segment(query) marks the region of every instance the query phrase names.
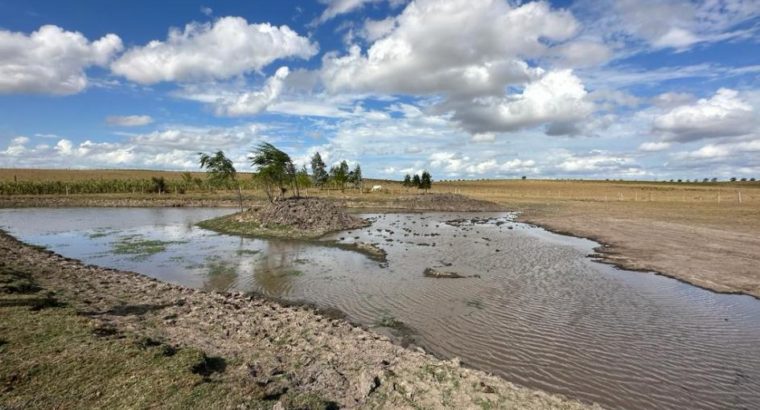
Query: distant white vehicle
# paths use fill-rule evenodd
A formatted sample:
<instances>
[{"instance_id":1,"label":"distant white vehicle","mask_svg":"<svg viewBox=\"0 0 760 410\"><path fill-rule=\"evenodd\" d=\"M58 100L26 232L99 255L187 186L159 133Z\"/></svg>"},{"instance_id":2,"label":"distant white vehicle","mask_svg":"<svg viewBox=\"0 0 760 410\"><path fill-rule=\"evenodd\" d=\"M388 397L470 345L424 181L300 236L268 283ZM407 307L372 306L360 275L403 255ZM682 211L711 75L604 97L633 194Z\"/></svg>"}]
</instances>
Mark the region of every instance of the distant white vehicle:
<instances>
[{"instance_id":1,"label":"distant white vehicle","mask_svg":"<svg viewBox=\"0 0 760 410\"><path fill-rule=\"evenodd\" d=\"M375 185L371 188L371 192L376 192L382 190L382 186L380 185Z\"/></svg>"}]
</instances>

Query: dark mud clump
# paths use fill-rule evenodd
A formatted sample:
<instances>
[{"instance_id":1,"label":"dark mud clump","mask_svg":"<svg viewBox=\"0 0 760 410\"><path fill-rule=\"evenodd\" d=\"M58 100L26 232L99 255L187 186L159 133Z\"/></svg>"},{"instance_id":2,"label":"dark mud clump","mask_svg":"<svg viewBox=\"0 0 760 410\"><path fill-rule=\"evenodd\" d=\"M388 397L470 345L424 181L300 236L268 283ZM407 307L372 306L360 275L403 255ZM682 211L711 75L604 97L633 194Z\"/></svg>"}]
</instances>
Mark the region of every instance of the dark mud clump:
<instances>
[{"instance_id":1,"label":"dark mud clump","mask_svg":"<svg viewBox=\"0 0 760 410\"><path fill-rule=\"evenodd\" d=\"M383 263L387 261L387 252L374 244L362 242L347 243L343 243L335 242L334 245L339 248L353 251L364 254L372 260Z\"/></svg>"},{"instance_id":2,"label":"dark mud clump","mask_svg":"<svg viewBox=\"0 0 760 410\"><path fill-rule=\"evenodd\" d=\"M481 275L463 275L455 272L447 271L443 271L433 268L426 268L423 273L424 277L437 278L447 278L451 279L464 278L479 278Z\"/></svg>"},{"instance_id":3,"label":"dark mud clump","mask_svg":"<svg viewBox=\"0 0 760 410\"><path fill-rule=\"evenodd\" d=\"M199 226L224 233L270 237L301 238L317 238L329 232L360 228L368 226L369 222L349 214L332 202L316 198L288 198L271 203L259 208L254 208L232 215L201 222Z\"/></svg>"}]
</instances>

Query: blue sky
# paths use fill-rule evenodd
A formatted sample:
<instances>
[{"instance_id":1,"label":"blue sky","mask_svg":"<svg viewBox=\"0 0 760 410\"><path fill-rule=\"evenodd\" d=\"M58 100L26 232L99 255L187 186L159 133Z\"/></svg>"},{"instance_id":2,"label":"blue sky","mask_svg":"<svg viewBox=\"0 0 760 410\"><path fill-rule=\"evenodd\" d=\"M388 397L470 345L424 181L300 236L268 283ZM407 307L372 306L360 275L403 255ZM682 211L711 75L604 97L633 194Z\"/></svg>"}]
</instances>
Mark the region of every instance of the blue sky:
<instances>
[{"instance_id":1,"label":"blue sky","mask_svg":"<svg viewBox=\"0 0 760 410\"><path fill-rule=\"evenodd\" d=\"M72 2L0 0L0 167L197 169L197 151L225 150L240 170L249 170L245 155L260 141L273 142L302 164L317 150L330 162L360 162L366 176L395 179L428 168L437 179L506 177L642 179L760 177L760 0L510 2L502 0L412 0L260 1Z\"/></svg>"}]
</instances>

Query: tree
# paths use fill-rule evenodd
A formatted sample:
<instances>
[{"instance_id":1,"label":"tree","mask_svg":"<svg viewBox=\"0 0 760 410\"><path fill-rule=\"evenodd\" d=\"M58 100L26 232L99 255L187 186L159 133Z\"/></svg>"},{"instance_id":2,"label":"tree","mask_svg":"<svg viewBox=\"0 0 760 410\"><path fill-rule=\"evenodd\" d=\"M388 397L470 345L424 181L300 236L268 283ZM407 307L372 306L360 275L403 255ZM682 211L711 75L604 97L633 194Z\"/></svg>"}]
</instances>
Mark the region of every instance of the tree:
<instances>
[{"instance_id":1,"label":"tree","mask_svg":"<svg viewBox=\"0 0 760 410\"><path fill-rule=\"evenodd\" d=\"M230 181L234 181L236 177L236 171L231 160L226 157L222 151L217 151L215 154L211 155L204 153L198 153L199 157L200 167L207 170L209 181L215 185L226 183Z\"/></svg>"},{"instance_id":2,"label":"tree","mask_svg":"<svg viewBox=\"0 0 760 410\"><path fill-rule=\"evenodd\" d=\"M348 181L353 187L361 190L363 182L362 172L359 164L357 163L355 167L348 175Z\"/></svg>"},{"instance_id":3,"label":"tree","mask_svg":"<svg viewBox=\"0 0 760 410\"><path fill-rule=\"evenodd\" d=\"M290 182L297 187L295 177L295 168L289 155L266 142L261 142L252 152L250 157L251 165L257 169L259 179L264 186L268 198L272 203L276 200L288 190L284 187ZM279 192L276 196L273 191L275 187L279 189Z\"/></svg>"},{"instance_id":4,"label":"tree","mask_svg":"<svg viewBox=\"0 0 760 410\"><path fill-rule=\"evenodd\" d=\"M337 166L333 166L330 171L330 176L334 184L342 190L340 191L344 191L346 182L348 181L349 167L346 161L344 160Z\"/></svg>"},{"instance_id":5,"label":"tree","mask_svg":"<svg viewBox=\"0 0 760 410\"><path fill-rule=\"evenodd\" d=\"M322 187L328 180L329 176L326 170L325 164L323 161L319 152L317 152L311 157L312 180L315 186Z\"/></svg>"},{"instance_id":6,"label":"tree","mask_svg":"<svg viewBox=\"0 0 760 410\"><path fill-rule=\"evenodd\" d=\"M421 182L420 176L419 174L415 174L412 179L412 185L413 187L420 188Z\"/></svg>"},{"instance_id":7,"label":"tree","mask_svg":"<svg viewBox=\"0 0 760 410\"><path fill-rule=\"evenodd\" d=\"M730 182L736 182L737 178L735 177L731 177L730 180Z\"/></svg>"},{"instance_id":8,"label":"tree","mask_svg":"<svg viewBox=\"0 0 760 410\"><path fill-rule=\"evenodd\" d=\"M213 185L226 185L230 183L236 183L236 170L231 160L227 158L221 150L212 155L204 153L198 153L199 159L200 167L207 170L209 182ZM243 210L242 195L240 184L237 182L237 189L240 209Z\"/></svg>"},{"instance_id":9,"label":"tree","mask_svg":"<svg viewBox=\"0 0 760 410\"><path fill-rule=\"evenodd\" d=\"M297 172L296 177L296 181L299 186L307 189L306 192L306 196L308 196L308 188L312 186L312 177L308 173L306 166L307 165L303 165L301 169Z\"/></svg>"},{"instance_id":10,"label":"tree","mask_svg":"<svg viewBox=\"0 0 760 410\"><path fill-rule=\"evenodd\" d=\"M522 180L526 180L528 178L526 176L522 176L521 178Z\"/></svg>"},{"instance_id":11,"label":"tree","mask_svg":"<svg viewBox=\"0 0 760 410\"><path fill-rule=\"evenodd\" d=\"M153 192L158 193L159 195L165 192L166 192L166 183L164 177L151 177L151 186L150 191Z\"/></svg>"},{"instance_id":12,"label":"tree","mask_svg":"<svg viewBox=\"0 0 760 410\"><path fill-rule=\"evenodd\" d=\"M406 187L411 187L412 185L412 179L410 175L408 174L406 174L403 181L403 186Z\"/></svg>"},{"instance_id":13,"label":"tree","mask_svg":"<svg viewBox=\"0 0 760 410\"><path fill-rule=\"evenodd\" d=\"M432 182L431 175L429 172L425 170L421 175L419 188L427 191L431 188Z\"/></svg>"}]
</instances>

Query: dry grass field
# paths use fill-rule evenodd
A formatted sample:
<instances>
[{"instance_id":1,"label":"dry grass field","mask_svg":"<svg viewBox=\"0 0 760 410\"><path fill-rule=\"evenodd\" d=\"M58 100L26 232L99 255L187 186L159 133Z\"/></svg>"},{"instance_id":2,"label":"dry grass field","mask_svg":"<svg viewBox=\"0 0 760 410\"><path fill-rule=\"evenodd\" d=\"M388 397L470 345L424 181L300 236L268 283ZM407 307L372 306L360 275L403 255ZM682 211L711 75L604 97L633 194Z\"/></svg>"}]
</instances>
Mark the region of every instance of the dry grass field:
<instances>
[{"instance_id":1,"label":"dry grass field","mask_svg":"<svg viewBox=\"0 0 760 410\"><path fill-rule=\"evenodd\" d=\"M486 180L482 181L434 181L432 193L457 193L498 203L507 209L521 211L520 220L543 226L554 231L594 239L606 245L602 250L607 260L627 268L654 271L704 287L723 292L746 293L760 298L760 219L760 182L687 183L596 181L512 180ZM111 200L111 206L137 201L143 206L158 205L183 203L199 206L218 204L235 206L235 194L230 191L218 190L210 192L189 192L185 195L173 194L94 194L68 197L56 196L27 196L5 197L1 206L9 206L53 204L67 206L79 205L96 206L102 201ZM130 170L36 170L0 169L0 181L26 180L43 181L71 181L99 179L136 179L163 176L168 181L180 180L181 172ZM308 189L309 195L343 199L355 206L382 208L400 196L416 194L418 190L403 187L398 181L366 180L365 191L374 184L384 187L380 192L368 192ZM248 200L264 200L264 193L249 189L243 193ZM193 177L203 177L203 173L193 173ZM249 178L248 174L241 174L241 178Z\"/></svg>"}]
</instances>

